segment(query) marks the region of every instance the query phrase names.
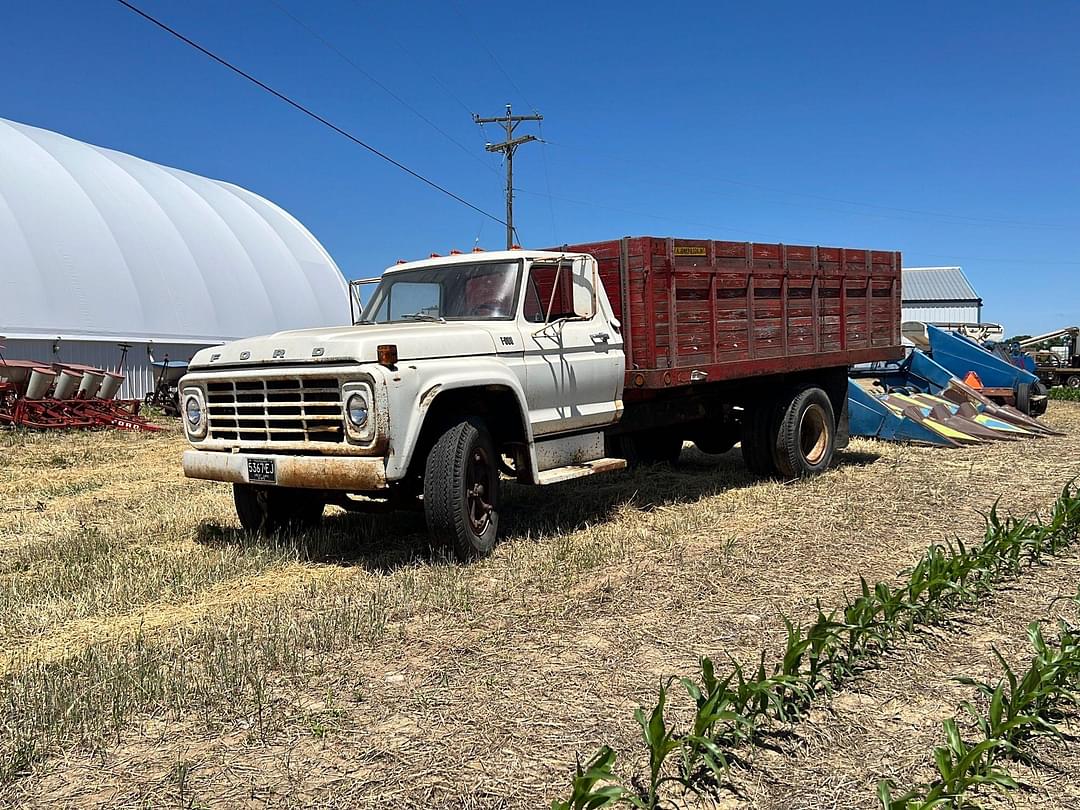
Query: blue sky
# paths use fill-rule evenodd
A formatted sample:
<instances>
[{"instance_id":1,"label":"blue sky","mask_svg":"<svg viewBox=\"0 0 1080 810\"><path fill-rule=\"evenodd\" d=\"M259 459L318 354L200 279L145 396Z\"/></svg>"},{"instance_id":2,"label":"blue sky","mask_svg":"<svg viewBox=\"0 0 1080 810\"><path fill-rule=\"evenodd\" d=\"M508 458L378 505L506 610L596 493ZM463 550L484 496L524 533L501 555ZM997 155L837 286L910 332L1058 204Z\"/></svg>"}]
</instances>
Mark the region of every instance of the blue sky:
<instances>
[{"instance_id":1,"label":"blue sky","mask_svg":"<svg viewBox=\"0 0 1080 810\"><path fill-rule=\"evenodd\" d=\"M472 124L470 114L542 111L545 145L527 144L517 153L517 224L523 243L533 246L647 234L901 249L907 265L961 264L985 301L984 318L1003 322L1010 333L1043 331L1080 321L1080 149L1080 5L1073 2L721 3L549 2L502 6L459 1L400 3L362 0L133 0L139 6L377 147L499 217L504 211L500 160L482 148L501 133ZM314 231L349 277L373 276L397 259L503 243L503 227L437 193L210 61L110 0L5 0L0 28L0 115L245 186L281 204Z\"/></svg>"}]
</instances>

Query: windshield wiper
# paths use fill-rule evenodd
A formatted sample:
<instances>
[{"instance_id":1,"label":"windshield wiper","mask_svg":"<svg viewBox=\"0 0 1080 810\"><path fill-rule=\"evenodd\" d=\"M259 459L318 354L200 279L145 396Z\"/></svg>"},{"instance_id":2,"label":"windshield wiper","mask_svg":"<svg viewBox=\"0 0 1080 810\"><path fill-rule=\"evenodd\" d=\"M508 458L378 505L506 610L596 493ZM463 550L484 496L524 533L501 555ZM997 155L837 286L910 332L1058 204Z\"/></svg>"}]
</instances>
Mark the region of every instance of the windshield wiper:
<instances>
[{"instance_id":1,"label":"windshield wiper","mask_svg":"<svg viewBox=\"0 0 1080 810\"><path fill-rule=\"evenodd\" d=\"M440 316L435 316L428 313L417 312L410 315L404 316L419 321L443 323L446 323L446 319Z\"/></svg>"}]
</instances>

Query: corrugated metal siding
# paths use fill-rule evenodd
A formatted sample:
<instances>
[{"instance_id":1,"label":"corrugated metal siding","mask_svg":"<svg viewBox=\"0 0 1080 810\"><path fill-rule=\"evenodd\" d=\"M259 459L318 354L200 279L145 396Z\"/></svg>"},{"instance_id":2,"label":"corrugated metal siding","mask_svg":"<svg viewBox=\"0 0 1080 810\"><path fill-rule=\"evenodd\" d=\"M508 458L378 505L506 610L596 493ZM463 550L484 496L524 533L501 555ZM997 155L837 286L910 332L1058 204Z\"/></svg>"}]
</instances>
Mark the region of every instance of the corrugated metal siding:
<instances>
[{"instance_id":1,"label":"corrugated metal siding","mask_svg":"<svg viewBox=\"0 0 1080 810\"><path fill-rule=\"evenodd\" d=\"M975 306L920 306L916 307L902 306L902 321L920 321L932 323L979 323L979 308Z\"/></svg>"},{"instance_id":2,"label":"corrugated metal siding","mask_svg":"<svg viewBox=\"0 0 1080 810\"><path fill-rule=\"evenodd\" d=\"M53 341L10 339L4 342L3 355L10 359L35 360L47 364L62 362L93 366L107 370L115 370L122 351L115 343L90 341L60 341L58 354L53 352ZM128 352L123 372L126 378L121 388L120 398L142 399L147 392L153 390L156 383L156 372L151 366L147 352L148 344L132 344ZM189 360L194 353L204 347L185 344L153 343L154 359L162 361L167 353L170 360Z\"/></svg>"},{"instance_id":3,"label":"corrugated metal siding","mask_svg":"<svg viewBox=\"0 0 1080 810\"><path fill-rule=\"evenodd\" d=\"M931 268L902 268L902 297L904 302L923 302L940 301L977 303L980 299L960 267L935 267Z\"/></svg>"}]
</instances>

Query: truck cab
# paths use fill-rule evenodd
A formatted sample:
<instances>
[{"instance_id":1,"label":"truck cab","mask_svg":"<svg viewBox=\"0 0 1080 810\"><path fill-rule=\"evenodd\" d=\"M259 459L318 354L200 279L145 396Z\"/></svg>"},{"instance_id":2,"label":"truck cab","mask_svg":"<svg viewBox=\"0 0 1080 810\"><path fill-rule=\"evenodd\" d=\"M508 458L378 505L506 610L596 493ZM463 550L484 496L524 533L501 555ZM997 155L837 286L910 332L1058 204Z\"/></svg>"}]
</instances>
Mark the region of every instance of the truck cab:
<instances>
[{"instance_id":1,"label":"truck cab","mask_svg":"<svg viewBox=\"0 0 1080 810\"><path fill-rule=\"evenodd\" d=\"M391 505L422 504L432 535L464 559L489 552L498 531L500 474L539 485L626 466L625 460L605 456L605 431L620 420L626 361L621 332L593 259L589 254L515 250L461 254L395 265L384 272L356 322L351 326L286 332L242 340L198 352L180 386L182 417L191 448L182 457L186 476L232 483L237 514L245 529L263 532L318 522L327 503L351 509L369 508L373 499Z\"/></svg>"}]
</instances>

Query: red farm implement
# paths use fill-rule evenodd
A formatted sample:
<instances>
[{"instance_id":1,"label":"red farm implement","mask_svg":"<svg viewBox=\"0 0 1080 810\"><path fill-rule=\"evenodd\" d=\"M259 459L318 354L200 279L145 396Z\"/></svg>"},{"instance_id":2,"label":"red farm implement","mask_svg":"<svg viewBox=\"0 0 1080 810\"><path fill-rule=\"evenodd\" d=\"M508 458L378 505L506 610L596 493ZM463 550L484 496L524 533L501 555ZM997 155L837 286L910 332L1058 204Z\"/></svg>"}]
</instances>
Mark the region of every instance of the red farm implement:
<instances>
[{"instance_id":1,"label":"red farm implement","mask_svg":"<svg viewBox=\"0 0 1080 810\"><path fill-rule=\"evenodd\" d=\"M0 426L8 425L38 430L110 428L137 431L158 431L162 429L139 415L141 402L137 400L123 400L115 398L123 379L121 375L86 366L66 364L48 365L32 361L0 359Z\"/></svg>"}]
</instances>

